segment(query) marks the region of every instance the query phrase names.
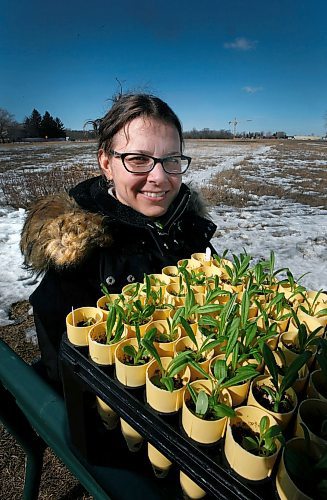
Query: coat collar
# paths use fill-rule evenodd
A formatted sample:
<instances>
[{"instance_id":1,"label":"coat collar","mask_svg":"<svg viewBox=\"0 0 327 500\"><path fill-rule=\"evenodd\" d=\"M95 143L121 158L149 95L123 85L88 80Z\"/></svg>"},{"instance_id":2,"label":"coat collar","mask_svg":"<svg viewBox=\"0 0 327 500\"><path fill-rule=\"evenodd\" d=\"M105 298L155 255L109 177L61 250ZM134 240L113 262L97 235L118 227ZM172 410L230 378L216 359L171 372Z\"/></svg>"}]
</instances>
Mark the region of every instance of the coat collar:
<instances>
[{"instance_id":1,"label":"coat collar","mask_svg":"<svg viewBox=\"0 0 327 500\"><path fill-rule=\"evenodd\" d=\"M165 215L157 220L153 220L146 217L129 207L124 205L108 194L106 183L100 176L83 182L71 190L69 194L63 193L48 196L35 203L28 211L22 233L21 244L21 250L24 256L25 265L37 272L42 272L51 267L62 269L78 265L96 248L103 247L111 247L117 235L122 234L121 229L122 225L126 227L124 233L128 234L128 227L149 231L161 248L161 241L168 237L173 227L177 228L181 219L193 222L187 231L193 234L196 230L199 238L204 234L207 240L211 238L216 226L205 218L206 212L203 203L196 192L190 190L186 185L182 184L180 191Z\"/></svg>"}]
</instances>

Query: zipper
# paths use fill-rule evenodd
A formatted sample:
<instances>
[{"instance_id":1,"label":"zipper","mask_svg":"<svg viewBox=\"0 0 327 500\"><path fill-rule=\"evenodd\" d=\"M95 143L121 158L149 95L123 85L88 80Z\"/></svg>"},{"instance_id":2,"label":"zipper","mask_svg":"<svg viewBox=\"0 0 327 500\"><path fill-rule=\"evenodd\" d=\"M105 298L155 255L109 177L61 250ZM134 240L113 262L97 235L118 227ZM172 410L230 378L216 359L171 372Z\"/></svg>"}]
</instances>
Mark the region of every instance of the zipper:
<instances>
[{"instance_id":1,"label":"zipper","mask_svg":"<svg viewBox=\"0 0 327 500\"><path fill-rule=\"evenodd\" d=\"M165 235L169 235L170 230L173 224L173 222L177 221L183 214L188 204L185 200L189 201L191 194L192 193L189 192L185 193L182 199L163 227L161 227L160 223L152 223L148 222L147 224L151 229L155 229L158 233L158 234L163 236ZM180 208L184 203L184 206L180 212L180 213L176 219L177 220L174 220L176 215L180 209ZM167 230L163 229L167 228Z\"/></svg>"}]
</instances>

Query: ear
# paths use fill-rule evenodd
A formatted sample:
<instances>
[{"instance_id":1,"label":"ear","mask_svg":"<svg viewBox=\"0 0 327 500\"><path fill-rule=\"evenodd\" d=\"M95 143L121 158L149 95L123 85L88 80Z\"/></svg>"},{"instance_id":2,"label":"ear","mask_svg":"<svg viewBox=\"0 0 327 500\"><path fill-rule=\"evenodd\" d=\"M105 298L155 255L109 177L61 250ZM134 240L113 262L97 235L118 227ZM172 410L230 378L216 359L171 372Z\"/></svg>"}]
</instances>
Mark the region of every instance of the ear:
<instances>
[{"instance_id":1,"label":"ear","mask_svg":"<svg viewBox=\"0 0 327 500\"><path fill-rule=\"evenodd\" d=\"M103 173L108 180L112 180L111 162L107 154L103 149L99 149L98 154L98 159L99 165Z\"/></svg>"}]
</instances>

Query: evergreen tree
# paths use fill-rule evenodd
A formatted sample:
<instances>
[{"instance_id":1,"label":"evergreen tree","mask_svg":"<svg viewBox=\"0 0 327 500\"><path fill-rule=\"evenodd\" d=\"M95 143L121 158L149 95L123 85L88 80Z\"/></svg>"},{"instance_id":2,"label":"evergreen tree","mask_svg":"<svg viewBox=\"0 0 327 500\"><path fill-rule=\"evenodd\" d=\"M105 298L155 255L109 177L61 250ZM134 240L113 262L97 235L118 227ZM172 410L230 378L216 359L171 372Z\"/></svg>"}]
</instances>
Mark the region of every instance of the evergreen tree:
<instances>
[{"instance_id":1,"label":"evergreen tree","mask_svg":"<svg viewBox=\"0 0 327 500\"><path fill-rule=\"evenodd\" d=\"M57 127L57 137L61 138L62 137L66 137L66 131L63 124L59 118L57 117L56 116L55 120Z\"/></svg>"},{"instance_id":2,"label":"evergreen tree","mask_svg":"<svg viewBox=\"0 0 327 500\"><path fill-rule=\"evenodd\" d=\"M48 111L46 111L42 118L41 123L41 129L42 137L47 138L53 138L57 137L56 134L57 126L55 121Z\"/></svg>"},{"instance_id":3,"label":"evergreen tree","mask_svg":"<svg viewBox=\"0 0 327 500\"><path fill-rule=\"evenodd\" d=\"M59 118L53 118L47 110L44 114L42 118L40 114L36 109L33 109L32 114L24 119L24 123L25 135L28 137L53 138L61 138L66 137L65 129L63 124Z\"/></svg>"},{"instance_id":4,"label":"evergreen tree","mask_svg":"<svg viewBox=\"0 0 327 500\"><path fill-rule=\"evenodd\" d=\"M24 123L25 132L27 137L41 137L41 114L34 108L31 115L30 116L25 118Z\"/></svg>"}]
</instances>

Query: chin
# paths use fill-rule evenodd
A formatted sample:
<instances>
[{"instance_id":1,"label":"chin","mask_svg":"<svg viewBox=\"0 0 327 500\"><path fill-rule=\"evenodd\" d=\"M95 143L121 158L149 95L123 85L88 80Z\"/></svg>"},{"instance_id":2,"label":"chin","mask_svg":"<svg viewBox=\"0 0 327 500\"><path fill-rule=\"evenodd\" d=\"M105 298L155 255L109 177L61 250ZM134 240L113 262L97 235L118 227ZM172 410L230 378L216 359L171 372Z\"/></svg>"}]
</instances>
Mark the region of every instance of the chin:
<instances>
[{"instance_id":1,"label":"chin","mask_svg":"<svg viewBox=\"0 0 327 500\"><path fill-rule=\"evenodd\" d=\"M167 212L167 208L165 207L156 206L152 207L148 207L141 210L140 211L142 214L148 217L152 218L156 218L162 216Z\"/></svg>"}]
</instances>

